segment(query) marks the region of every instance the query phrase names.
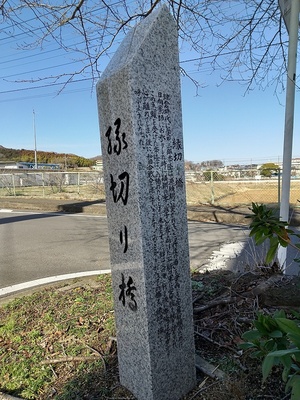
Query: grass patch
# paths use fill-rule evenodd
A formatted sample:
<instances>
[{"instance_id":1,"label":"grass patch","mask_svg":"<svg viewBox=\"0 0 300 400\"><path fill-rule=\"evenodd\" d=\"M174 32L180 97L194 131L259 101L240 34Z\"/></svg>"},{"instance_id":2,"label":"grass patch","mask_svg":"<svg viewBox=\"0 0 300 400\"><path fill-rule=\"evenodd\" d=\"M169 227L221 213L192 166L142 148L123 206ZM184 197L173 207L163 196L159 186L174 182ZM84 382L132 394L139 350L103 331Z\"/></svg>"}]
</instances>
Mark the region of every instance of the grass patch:
<instances>
[{"instance_id":1,"label":"grass patch","mask_svg":"<svg viewBox=\"0 0 300 400\"><path fill-rule=\"evenodd\" d=\"M116 354L116 342L110 339L115 333L111 281L110 275L103 275L98 278L83 280L65 287L61 285L50 289L43 289L32 295L17 299L0 308L0 391L26 399L51 400L134 400L133 394L119 384L118 364ZM238 277L231 272L216 271L212 273L193 273L192 277L194 312L194 324L196 351L203 358L226 373L226 380L215 380L198 371L198 385L181 400L256 400L266 398L277 400L286 398L285 385L281 380L281 371L277 368L262 386L261 362L252 359L247 351L240 353L238 345L241 341L241 335L247 330L260 307L256 297L251 297L251 291L269 279L265 273L243 274ZM283 293L291 293L299 281L281 279ZM237 298L232 302L225 303L220 300L233 296ZM263 309L270 313L273 307L262 303ZM211 303L211 307L198 311L206 303ZM268 293L275 289L269 288Z\"/></svg>"},{"instance_id":2,"label":"grass patch","mask_svg":"<svg viewBox=\"0 0 300 400\"><path fill-rule=\"evenodd\" d=\"M78 394L78 387L75 391L77 375L83 378L87 390L90 381L96 373L101 384L101 374L106 375L109 367L114 367L111 353L112 349L110 337L115 335L111 279L110 275L101 275L97 280L96 287L87 285L79 286L48 288L43 289L31 295L14 300L0 308L0 391L27 399L45 399L54 396L61 399L85 398L82 394ZM101 399L101 391L96 395ZM68 390L72 388L72 397Z\"/></svg>"}]
</instances>

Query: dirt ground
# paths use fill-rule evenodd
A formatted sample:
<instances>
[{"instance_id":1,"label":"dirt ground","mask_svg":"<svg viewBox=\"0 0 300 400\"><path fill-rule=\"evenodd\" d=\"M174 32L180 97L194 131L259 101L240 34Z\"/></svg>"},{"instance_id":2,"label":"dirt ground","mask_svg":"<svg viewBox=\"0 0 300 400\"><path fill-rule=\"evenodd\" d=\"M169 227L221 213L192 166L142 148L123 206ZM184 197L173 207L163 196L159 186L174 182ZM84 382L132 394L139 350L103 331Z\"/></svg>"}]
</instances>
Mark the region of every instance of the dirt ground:
<instances>
[{"instance_id":1,"label":"dirt ground","mask_svg":"<svg viewBox=\"0 0 300 400\"><path fill-rule=\"evenodd\" d=\"M194 315L194 324L197 372L197 386L181 400L287 400L292 399L290 393L285 391L285 383L281 380L282 368L278 366L274 367L266 382L262 384L262 359L252 359L250 351L242 351L238 346L243 341L241 337L243 333L253 328L252 323L259 311L270 316L275 310L282 309L288 314L290 309L300 311L300 278L283 277L274 266L273 268L251 270L240 275L236 275L230 272L218 271L207 273L193 273L192 280ZM115 389L104 399L117 400L121 399L136 400L128 391L118 384L118 377L117 364L111 370L113 375L111 385Z\"/></svg>"},{"instance_id":2,"label":"dirt ground","mask_svg":"<svg viewBox=\"0 0 300 400\"><path fill-rule=\"evenodd\" d=\"M197 376L197 387L181 399L184 400L258 400L262 399L283 400L290 400L290 394L285 392L285 383L281 380L282 367L274 367L272 373L263 385L262 381L261 360L251 358L251 352L240 350L239 345L242 341L241 337L244 332L252 328L252 323L259 311L271 316L276 309L284 309L288 314L289 310L300 310L300 279L284 277L275 269L257 269L238 275L228 272L193 273L192 278ZM91 380L88 387L77 395L76 399L98 400L99 386L101 382L109 388L109 393L102 400L136 399L128 391L119 384L117 360L117 345L111 348L111 356L106 375L97 377L94 390ZM79 377L78 386L81 387L81 382ZM87 379L82 377L83 383Z\"/></svg>"},{"instance_id":3,"label":"dirt ground","mask_svg":"<svg viewBox=\"0 0 300 400\"><path fill-rule=\"evenodd\" d=\"M199 370L199 387L184 400L200 399L205 400L247 400L270 399L277 400L290 399L290 395L285 392L285 386L281 378L282 368L276 367L266 382L262 384L261 360L251 358L249 351L241 351L238 346L242 341L241 337L244 332L252 328L252 323L258 312L262 312L268 315L272 315L276 309L291 310L299 310L300 302L300 279L296 277L287 277L280 274L276 269L271 268L251 270L245 273L238 275L228 272L217 272L198 274L193 275L194 320L196 349L199 356L212 364L211 372L216 368L222 371L221 379L211 377Z\"/></svg>"},{"instance_id":4,"label":"dirt ground","mask_svg":"<svg viewBox=\"0 0 300 400\"><path fill-rule=\"evenodd\" d=\"M242 351L238 346L242 342L241 335L253 327L252 323L259 311L270 316L275 310L282 309L289 313L289 310L300 310L300 281L298 277L290 278L282 276L275 268L271 269L252 270L240 275L234 275L233 273L216 271L208 273L194 273L192 277L194 316L194 322L197 374L197 387L181 399L184 400L287 400L291 399L290 393L285 391L285 384L281 379L282 369L279 365L274 367L266 382L262 384L262 359L252 359L250 351ZM117 383L118 376L117 365L111 370L114 375L112 385L115 389L106 399L116 400L121 399L136 400L131 394Z\"/></svg>"}]
</instances>

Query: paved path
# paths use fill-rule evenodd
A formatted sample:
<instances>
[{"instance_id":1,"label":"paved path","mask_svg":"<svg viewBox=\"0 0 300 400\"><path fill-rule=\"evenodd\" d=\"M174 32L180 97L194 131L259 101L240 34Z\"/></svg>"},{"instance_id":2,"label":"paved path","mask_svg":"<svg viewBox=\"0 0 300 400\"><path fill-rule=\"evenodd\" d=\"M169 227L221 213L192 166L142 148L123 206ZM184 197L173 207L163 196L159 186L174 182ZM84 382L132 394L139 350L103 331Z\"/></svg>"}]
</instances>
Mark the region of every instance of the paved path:
<instances>
[{"instance_id":1,"label":"paved path","mask_svg":"<svg viewBox=\"0 0 300 400\"><path fill-rule=\"evenodd\" d=\"M2 210L0 214L0 240L1 244L0 251L0 287L17 284L26 281L58 275L105 269L109 267L107 224L106 217L78 214L73 215L54 213L7 212Z\"/></svg>"}]
</instances>

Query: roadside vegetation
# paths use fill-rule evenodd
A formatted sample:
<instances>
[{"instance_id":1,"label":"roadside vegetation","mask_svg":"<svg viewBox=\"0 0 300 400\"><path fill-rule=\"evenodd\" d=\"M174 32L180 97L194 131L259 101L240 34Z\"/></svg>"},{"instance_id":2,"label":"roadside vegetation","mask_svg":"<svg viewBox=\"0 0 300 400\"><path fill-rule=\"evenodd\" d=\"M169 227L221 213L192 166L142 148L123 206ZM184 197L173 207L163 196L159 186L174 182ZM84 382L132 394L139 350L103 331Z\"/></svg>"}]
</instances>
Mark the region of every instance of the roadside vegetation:
<instances>
[{"instance_id":1,"label":"roadside vegetation","mask_svg":"<svg viewBox=\"0 0 300 400\"><path fill-rule=\"evenodd\" d=\"M61 285L55 288L44 288L30 295L11 301L0 307L0 391L26 399L48 399L54 397L60 399L92 399L95 391L99 397L110 392L110 370L115 368L115 332L110 275L100 275L93 285L85 284ZM91 382L95 383L96 375L100 389L93 387L92 396L89 397ZM76 383L79 375L81 379L80 389ZM100 379L102 373L105 377L104 381ZM115 375L115 370L112 375L114 383Z\"/></svg>"},{"instance_id":2,"label":"roadside vegetation","mask_svg":"<svg viewBox=\"0 0 300 400\"><path fill-rule=\"evenodd\" d=\"M197 373L198 386L181 400L257 400L261 399L284 400L299 400L300 391L300 278L285 276L273 260L278 245L291 246L290 236L300 237L287 228L284 222L278 220L274 212L263 205L252 204L251 229L250 233L258 245L269 239L271 246L266 255L266 263L251 265L238 275L228 271L193 271L191 278L192 282ZM23 399L42 400L50 399L63 400L134 400L132 394L119 383L112 291L110 274L97 277L82 279L41 288L33 293L0 304L0 391Z\"/></svg>"},{"instance_id":3,"label":"roadside vegetation","mask_svg":"<svg viewBox=\"0 0 300 400\"><path fill-rule=\"evenodd\" d=\"M23 399L50 400L106 400L135 399L130 392L120 385L119 381L111 282L109 274L44 288L33 293L10 301L0 306L0 391ZM193 272L192 279L195 339L198 370L197 374L198 384L183 400L255 400L271 398L275 400L290 399L289 391L285 393L286 381L282 380L283 367L273 358L271 368L262 370L263 356L252 352L258 349L270 351L269 345L265 344L264 331L260 330L260 339L256 333L258 315L273 315L276 308L285 307L286 311L299 308L300 279L296 278L292 281L283 277L278 270L270 268L253 269L238 276L232 273L223 271L207 272ZM284 303L293 290L290 298L296 302L291 304ZM281 298L275 294L274 289L279 291ZM274 335L270 330L267 340ZM272 342L278 343L276 335ZM199 360L205 360L204 366ZM294 370L294 363L289 368ZM274 298L278 301L275 305Z\"/></svg>"}]
</instances>

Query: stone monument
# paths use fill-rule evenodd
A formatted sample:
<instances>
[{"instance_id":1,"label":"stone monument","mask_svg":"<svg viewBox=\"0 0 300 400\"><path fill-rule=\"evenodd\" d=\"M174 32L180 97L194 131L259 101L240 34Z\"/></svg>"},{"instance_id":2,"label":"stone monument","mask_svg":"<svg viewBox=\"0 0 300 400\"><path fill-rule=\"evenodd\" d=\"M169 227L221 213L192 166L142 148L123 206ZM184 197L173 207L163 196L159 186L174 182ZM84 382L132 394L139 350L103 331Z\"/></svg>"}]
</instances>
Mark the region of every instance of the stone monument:
<instances>
[{"instance_id":1,"label":"stone monument","mask_svg":"<svg viewBox=\"0 0 300 400\"><path fill-rule=\"evenodd\" d=\"M104 72L97 86L97 91L105 185L116 324L120 382L140 400L178 400L195 386L195 359L186 208L179 63L176 25L166 6L162 6L136 26L125 38Z\"/></svg>"}]
</instances>

